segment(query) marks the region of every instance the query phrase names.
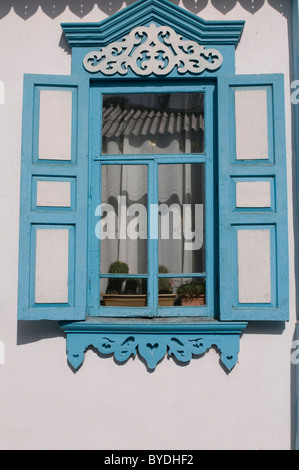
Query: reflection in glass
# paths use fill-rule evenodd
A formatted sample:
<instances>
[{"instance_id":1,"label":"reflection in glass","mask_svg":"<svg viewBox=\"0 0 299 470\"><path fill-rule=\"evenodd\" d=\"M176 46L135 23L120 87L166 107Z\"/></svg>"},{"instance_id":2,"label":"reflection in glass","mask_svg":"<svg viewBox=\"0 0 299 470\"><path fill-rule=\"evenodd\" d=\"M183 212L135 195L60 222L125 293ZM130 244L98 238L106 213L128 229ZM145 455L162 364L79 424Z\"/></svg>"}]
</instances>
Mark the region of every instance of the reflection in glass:
<instances>
[{"instance_id":1,"label":"reflection in glass","mask_svg":"<svg viewBox=\"0 0 299 470\"><path fill-rule=\"evenodd\" d=\"M206 282L205 278L179 278L164 277L159 279L159 305L162 306L172 306L195 307L202 306L206 305ZM160 286L163 285L163 291L166 286L169 286L172 297L171 302L169 294L168 297L170 302L162 305L160 301L160 297L164 297L160 293Z\"/></svg>"},{"instance_id":2,"label":"reflection in glass","mask_svg":"<svg viewBox=\"0 0 299 470\"><path fill-rule=\"evenodd\" d=\"M103 100L102 129L102 154L116 155L121 154L169 154L204 153L204 93L162 93L142 94L108 95L104 95Z\"/></svg>"},{"instance_id":3,"label":"reflection in glass","mask_svg":"<svg viewBox=\"0 0 299 470\"><path fill-rule=\"evenodd\" d=\"M205 165L201 163L197 164L165 164L159 165L159 264L165 267L169 273L205 273L205 267Z\"/></svg>"},{"instance_id":4,"label":"reflection in glass","mask_svg":"<svg viewBox=\"0 0 299 470\"><path fill-rule=\"evenodd\" d=\"M147 279L121 278L112 277L114 278L101 279L101 306L112 307L147 307Z\"/></svg>"},{"instance_id":5,"label":"reflection in glass","mask_svg":"<svg viewBox=\"0 0 299 470\"><path fill-rule=\"evenodd\" d=\"M101 206L97 215L101 215L98 237L101 238L101 273L110 273L111 265L115 262L121 262L122 268L119 265L118 269L122 269L127 265L126 271L116 270L115 273L122 274L147 274L147 206L148 202L147 185L147 165L102 165L102 189Z\"/></svg>"},{"instance_id":6,"label":"reflection in glass","mask_svg":"<svg viewBox=\"0 0 299 470\"><path fill-rule=\"evenodd\" d=\"M182 306L192 306L190 307L198 306L202 306L206 305L206 290L205 279L201 279L191 278L187 279L183 278L181 279L175 279L175 286L177 297L176 304Z\"/></svg>"}]
</instances>

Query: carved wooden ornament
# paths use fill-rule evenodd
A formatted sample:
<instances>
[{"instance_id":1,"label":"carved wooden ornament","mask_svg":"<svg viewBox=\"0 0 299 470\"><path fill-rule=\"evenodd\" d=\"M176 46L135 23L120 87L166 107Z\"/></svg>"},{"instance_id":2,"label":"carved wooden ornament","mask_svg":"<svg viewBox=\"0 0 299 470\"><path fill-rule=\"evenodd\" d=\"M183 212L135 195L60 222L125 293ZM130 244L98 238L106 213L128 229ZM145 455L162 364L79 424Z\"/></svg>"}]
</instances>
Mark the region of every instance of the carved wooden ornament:
<instances>
[{"instance_id":1,"label":"carved wooden ornament","mask_svg":"<svg viewBox=\"0 0 299 470\"><path fill-rule=\"evenodd\" d=\"M83 61L84 68L91 73L96 73L100 72L105 75L113 75L115 74L126 75L130 69L138 75L147 76L152 74L159 75L166 75L173 71L176 67L179 74L184 74L188 72L195 74L199 74L207 70L213 71L221 67L223 60L221 53L215 49L207 49L194 41L189 40L185 40L171 28L167 26L162 26L158 27L153 23L148 27L142 26L134 28L131 32L120 41L114 42L103 48L98 51L93 51L87 54Z\"/></svg>"}]
</instances>

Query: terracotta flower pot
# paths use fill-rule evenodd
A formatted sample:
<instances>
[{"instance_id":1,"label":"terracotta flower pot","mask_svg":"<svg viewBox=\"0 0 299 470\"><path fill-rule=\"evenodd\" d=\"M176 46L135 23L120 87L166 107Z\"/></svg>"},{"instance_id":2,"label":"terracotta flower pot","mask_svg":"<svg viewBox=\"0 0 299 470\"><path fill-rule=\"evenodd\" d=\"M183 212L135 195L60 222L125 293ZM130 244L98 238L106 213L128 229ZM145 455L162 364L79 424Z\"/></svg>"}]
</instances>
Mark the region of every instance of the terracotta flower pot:
<instances>
[{"instance_id":1,"label":"terracotta flower pot","mask_svg":"<svg viewBox=\"0 0 299 470\"><path fill-rule=\"evenodd\" d=\"M175 294L159 294L159 306L173 306L176 296Z\"/></svg>"},{"instance_id":2,"label":"terracotta flower pot","mask_svg":"<svg viewBox=\"0 0 299 470\"><path fill-rule=\"evenodd\" d=\"M104 303L105 301L105 306L129 307L145 307L147 304L147 296L145 295L132 295L110 294L104 294L103 297Z\"/></svg>"},{"instance_id":3,"label":"terracotta flower pot","mask_svg":"<svg viewBox=\"0 0 299 470\"><path fill-rule=\"evenodd\" d=\"M147 304L147 295L132 295L110 294L104 294L103 299L106 307L107 306L130 307L145 307ZM176 294L159 294L159 306L173 306L175 300Z\"/></svg>"},{"instance_id":4,"label":"terracotta flower pot","mask_svg":"<svg viewBox=\"0 0 299 470\"><path fill-rule=\"evenodd\" d=\"M185 296L180 296L181 301L183 306L202 306L206 304L205 294L202 294L201 295L197 297L189 298Z\"/></svg>"}]
</instances>

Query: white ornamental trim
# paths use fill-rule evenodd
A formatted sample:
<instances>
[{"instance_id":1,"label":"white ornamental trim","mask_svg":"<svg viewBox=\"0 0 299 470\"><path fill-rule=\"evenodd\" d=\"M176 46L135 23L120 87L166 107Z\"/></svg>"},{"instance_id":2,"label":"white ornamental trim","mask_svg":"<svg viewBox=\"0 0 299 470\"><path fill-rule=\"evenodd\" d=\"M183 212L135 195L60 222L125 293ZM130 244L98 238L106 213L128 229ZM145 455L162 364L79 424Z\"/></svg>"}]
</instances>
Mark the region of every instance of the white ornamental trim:
<instances>
[{"instance_id":1,"label":"white ornamental trim","mask_svg":"<svg viewBox=\"0 0 299 470\"><path fill-rule=\"evenodd\" d=\"M100 72L105 75L114 75L116 74L125 75L129 72L129 68L138 75L147 76L152 74L159 75L166 75L173 71L176 67L179 74L184 74L188 72L195 74L200 74L206 70L213 71L221 67L223 61L223 57L220 52L215 49L205 49L205 47L191 40L185 40L171 28L167 26L162 26L158 27L153 23L148 27L143 26L135 28L120 41L114 42L103 48L98 51L92 51L87 54L83 61L84 68L91 73L96 73Z\"/></svg>"}]
</instances>

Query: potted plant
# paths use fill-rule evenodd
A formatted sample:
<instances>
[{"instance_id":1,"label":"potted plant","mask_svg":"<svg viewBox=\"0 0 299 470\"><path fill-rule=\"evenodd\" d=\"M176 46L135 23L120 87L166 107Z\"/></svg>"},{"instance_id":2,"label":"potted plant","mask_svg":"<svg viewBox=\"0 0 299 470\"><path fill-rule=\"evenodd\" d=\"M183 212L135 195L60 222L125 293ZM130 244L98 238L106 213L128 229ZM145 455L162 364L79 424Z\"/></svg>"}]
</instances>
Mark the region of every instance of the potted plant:
<instances>
[{"instance_id":1,"label":"potted plant","mask_svg":"<svg viewBox=\"0 0 299 470\"><path fill-rule=\"evenodd\" d=\"M181 300L181 304L185 306L201 306L206 304L205 293L205 286L201 281L201 283L193 279L192 281L184 283L179 286L177 290L177 294Z\"/></svg>"},{"instance_id":2,"label":"potted plant","mask_svg":"<svg viewBox=\"0 0 299 470\"><path fill-rule=\"evenodd\" d=\"M104 304L106 306L115 306L126 307L135 306L141 307L146 306L146 296L142 292L142 280L129 278L128 279L120 278L109 278L106 292L103 296ZM129 274L129 268L126 263L119 261L114 261L110 266L108 272L110 274Z\"/></svg>"},{"instance_id":3,"label":"potted plant","mask_svg":"<svg viewBox=\"0 0 299 470\"><path fill-rule=\"evenodd\" d=\"M106 292L103 296L104 306L113 306L128 307L132 306L139 307L145 307L147 304L147 281L144 279L138 279L130 278L126 279L125 278L108 278L108 283ZM171 280L167 278L161 278L159 281L159 306L173 306L176 296L171 290ZM108 272L110 274L129 274L129 268L127 264L119 261L114 261L110 266ZM166 266L159 266L159 273L168 273Z\"/></svg>"},{"instance_id":4,"label":"potted plant","mask_svg":"<svg viewBox=\"0 0 299 470\"><path fill-rule=\"evenodd\" d=\"M123 298L126 303L126 306L145 307L147 304L147 300L146 289L147 283L145 283L145 289L143 279L138 279L128 278L125 282L124 292L123 293Z\"/></svg>"},{"instance_id":5,"label":"potted plant","mask_svg":"<svg viewBox=\"0 0 299 470\"><path fill-rule=\"evenodd\" d=\"M171 279L169 278L160 278L158 282L159 298L159 306L173 306L175 301L176 296L177 295L172 293L171 283ZM167 274L168 270L165 266L161 265L159 267L159 273L162 274Z\"/></svg>"},{"instance_id":6,"label":"potted plant","mask_svg":"<svg viewBox=\"0 0 299 470\"><path fill-rule=\"evenodd\" d=\"M126 279L120 278L109 278L108 281L108 285L106 291L107 294L120 294L122 289L123 284L125 280ZM108 271L109 274L128 274L129 272L129 268L127 264L123 262L119 261L114 261L116 262L111 263Z\"/></svg>"}]
</instances>

